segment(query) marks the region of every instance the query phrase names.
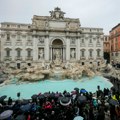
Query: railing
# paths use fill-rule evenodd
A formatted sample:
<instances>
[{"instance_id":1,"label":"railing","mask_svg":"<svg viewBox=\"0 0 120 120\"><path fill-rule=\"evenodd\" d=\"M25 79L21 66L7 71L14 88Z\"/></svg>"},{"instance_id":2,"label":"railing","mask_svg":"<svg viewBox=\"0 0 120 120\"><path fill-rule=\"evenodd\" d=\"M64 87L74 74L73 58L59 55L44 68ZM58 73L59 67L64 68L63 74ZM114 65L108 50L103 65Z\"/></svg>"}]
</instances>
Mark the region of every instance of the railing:
<instances>
[{"instance_id":1,"label":"railing","mask_svg":"<svg viewBox=\"0 0 120 120\"><path fill-rule=\"evenodd\" d=\"M27 55L26 60L33 60L33 57L32 56L28 56Z\"/></svg>"},{"instance_id":2,"label":"railing","mask_svg":"<svg viewBox=\"0 0 120 120\"><path fill-rule=\"evenodd\" d=\"M94 46L93 43L89 43L88 46L89 47L93 47Z\"/></svg>"},{"instance_id":3,"label":"railing","mask_svg":"<svg viewBox=\"0 0 120 120\"><path fill-rule=\"evenodd\" d=\"M12 57L10 56L5 56L4 59L5 61L9 60L10 62L12 59Z\"/></svg>"},{"instance_id":4,"label":"railing","mask_svg":"<svg viewBox=\"0 0 120 120\"><path fill-rule=\"evenodd\" d=\"M5 44L3 45L7 46L11 46L13 44L10 42L5 42Z\"/></svg>"},{"instance_id":5,"label":"railing","mask_svg":"<svg viewBox=\"0 0 120 120\"><path fill-rule=\"evenodd\" d=\"M86 57L80 57L80 60L86 60Z\"/></svg>"},{"instance_id":6,"label":"railing","mask_svg":"<svg viewBox=\"0 0 120 120\"><path fill-rule=\"evenodd\" d=\"M96 57L97 60L102 60L102 58L100 57Z\"/></svg>"},{"instance_id":7,"label":"railing","mask_svg":"<svg viewBox=\"0 0 120 120\"><path fill-rule=\"evenodd\" d=\"M29 46L33 46L33 43L29 42L27 42L26 45Z\"/></svg>"},{"instance_id":8,"label":"railing","mask_svg":"<svg viewBox=\"0 0 120 120\"><path fill-rule=\"evenodd\" d=\"M80 43L80 47L85 47L85 43Z\"/></svg>"},{"instance_id":9,"label":"railing","mask_svg":"<svg viewBox=\"0 0 120 120\"><path fill-rule=\"evenodd\" d=\"M88 57L89 60L94 60L94 57Z\"/></svg>"},{"instance_id":10,"label":"railing","mask_svg":"<svg viewBox=\"0 0 120 120\"><path fill-rule=\"evenodd\" d=\"M16 46L22 46L22 42L16 42Z\"/></svg>"},{"instance_id":11,"label":"railing","mask_svg":"<svg viewBox=\"0 0 120 120\"><path fill-rule=\"evenodd\" d=\"M102 44L98 43L97 42L96 47L101 47L101 45Z\"/></svg>"},{"instance_id":12,"label":"railing","mask_svg":"<svg viewBox=\"0 0 120 120\"><path fill-rule=\"evenodd\" d=\"M15 60L22 60L22 57L20 56L16 56Z\"/></svg>"}]
</instances>

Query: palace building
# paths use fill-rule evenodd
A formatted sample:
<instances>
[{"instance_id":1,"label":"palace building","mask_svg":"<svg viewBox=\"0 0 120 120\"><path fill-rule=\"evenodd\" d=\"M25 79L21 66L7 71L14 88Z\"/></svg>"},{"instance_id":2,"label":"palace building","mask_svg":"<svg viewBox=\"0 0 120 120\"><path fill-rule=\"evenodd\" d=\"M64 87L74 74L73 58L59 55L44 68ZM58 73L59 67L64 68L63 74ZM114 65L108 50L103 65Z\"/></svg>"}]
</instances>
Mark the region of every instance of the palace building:
<instances>
[{"instance_id":1,"label":"palace building","mask_svg":"<svg viewBox=\"0 0 120 120\"><path fill-rule=\"evenodd\" d=\"M32 23L30 24L15 23L7 22L3 22L1 23L0 32L0 62L5 65L8 66L12 66L20 68L23 65L32 65L36 64L38 65L42 63L43 62L48 63L52 62L57 59L64 63L68 62L73 63L73 62L77 62L82 65L87 64L93 64L100 65L100 64L103 60L103 28L99 28L81 27L80 21L79 19L69 18L64 17L64 12L58 7L51 11L50 12L50 16L40 16L34 15L32 19Z\"/></svg>"},{"instance_id":2,"label":"palace building","mask_svg":"<svg viewBox=\"0 0 120 120\"><path fill-rule=\"evenodd\" d=\"M109 31L109 35L111 46L111 61L118 62L120 62L120 22L119 24L112 28L110 32Z\"/></svg>"}]
</instances>

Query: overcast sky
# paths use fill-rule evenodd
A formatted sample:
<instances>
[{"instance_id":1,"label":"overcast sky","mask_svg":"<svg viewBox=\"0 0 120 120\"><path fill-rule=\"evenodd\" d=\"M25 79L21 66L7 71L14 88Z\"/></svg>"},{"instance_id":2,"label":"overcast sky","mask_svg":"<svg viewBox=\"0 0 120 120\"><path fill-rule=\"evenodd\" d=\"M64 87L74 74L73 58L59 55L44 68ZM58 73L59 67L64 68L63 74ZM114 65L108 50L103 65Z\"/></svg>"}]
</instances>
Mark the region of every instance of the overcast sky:
<instances>
[{"instance_id":1,"label":"overcast sky","mask_svg":"<svg viewBox=\"0 0 120 120\"><path fill-rule=\"evenodd\" d=\"M108 34L112 27L113 27L119 23L120 23L120 0L0 0L0 22L10 22L25 23L29 23L33 22L31 20L33 16L34 15L47 16L51 15L49 13L49 11L53 10L57 6L61 8L61 10L65 12L65 17L75 18L79 18L81 23L81 26L84 27L99 27L104 29L104 33L107 34Z\"/></svg>"}]
</instances>

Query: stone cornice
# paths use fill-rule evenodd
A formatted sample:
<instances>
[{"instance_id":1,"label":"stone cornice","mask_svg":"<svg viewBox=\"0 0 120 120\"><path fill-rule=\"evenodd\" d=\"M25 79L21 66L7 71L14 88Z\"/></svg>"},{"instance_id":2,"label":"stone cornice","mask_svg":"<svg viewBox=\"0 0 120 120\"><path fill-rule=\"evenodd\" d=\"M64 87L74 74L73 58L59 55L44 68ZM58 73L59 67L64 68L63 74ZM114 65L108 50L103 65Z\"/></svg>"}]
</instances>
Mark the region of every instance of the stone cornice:
<instances>
[{"instance_id":1,"label":"stone cornice","mask_svg":"<svg viewBox=\"0 0 120 120\"><path fill-rule=\"evenodd\" d=\"M28 26L32 24L19 23L13 22L1 22L1 24L6 25L24 25Z\"/></svg>"},{"instance_id":2,"label":"stone cornice","mask_svg":"<svg viewBox=\"0 0 120 120\"><path fill-rule=\"evenodd\" d=\"M57 19L53 19L49 16L40 16L34 15L32 20L41 20L52 21L56 21L61 22L59 21L70 22L76 22L76 23L80 22L79 19L79 18L74 19L76 18L71 18Z\"/></svg>"},{"instance_id":3,"label":"stone cornice","mask_svg":"<svg viewBox=\"0 0 120 120\"><path fill-rule=\"evenodd\" d=\"M95 29L99 30L103 30L103 28L99 28L89 27L81 27L81 29L88 29L95 30Z\"/></svg>"},{"instance_id":4,"label":"stone cornice","mask_svg":"<svg viewBox=\"0 0 120 120\"><path fill-rule=\"evenodd\" d=\"M103 35L105 33L101 32L82 32L82 34L86 34L97 35Z\"/></svg>"},{"instance_id":5,"label":"stone cornice","mask_svg":"<svg viewBox=\"0 0 120 120\"><path fill-rule=\"evenodd\" d=\"M27 31L27 32L31 30L29 29L24 29L12 28L0 28L0 30L11 31Z\"/></svg>"}]
</instances>

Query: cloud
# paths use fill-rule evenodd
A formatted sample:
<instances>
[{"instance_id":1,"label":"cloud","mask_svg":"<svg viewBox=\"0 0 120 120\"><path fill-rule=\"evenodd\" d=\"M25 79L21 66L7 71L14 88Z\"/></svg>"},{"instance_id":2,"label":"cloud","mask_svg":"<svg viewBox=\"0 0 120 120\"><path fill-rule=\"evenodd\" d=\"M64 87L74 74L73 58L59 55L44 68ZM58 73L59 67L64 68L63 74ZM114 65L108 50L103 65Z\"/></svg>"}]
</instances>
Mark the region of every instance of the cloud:
<instances>
[{"instance_id":1,"label":"cloud","mask_svg":"<svg viewBox=\"0 0 120 120\"><path fill-rule=\"evenodd\" d=\"M58 6L59 7L65 12L66 12L65 16L68 17L75 18L79 18L81 23L82 27L99 27L103 28L105 33L108 34L108 33L111 29L113 27L120 22L120 17L119 10L120 0L114 0L116 1L110 0L0 0L0 22L8 21L12 22L31 23L31 19L33 15L47 16L49 15L49 11L53 10L54 8Z\"/></svg>"}]
</instances>

